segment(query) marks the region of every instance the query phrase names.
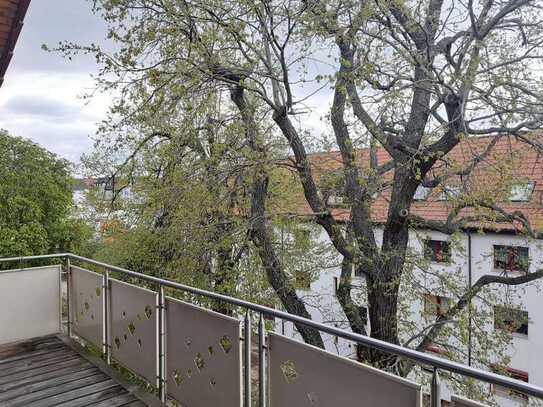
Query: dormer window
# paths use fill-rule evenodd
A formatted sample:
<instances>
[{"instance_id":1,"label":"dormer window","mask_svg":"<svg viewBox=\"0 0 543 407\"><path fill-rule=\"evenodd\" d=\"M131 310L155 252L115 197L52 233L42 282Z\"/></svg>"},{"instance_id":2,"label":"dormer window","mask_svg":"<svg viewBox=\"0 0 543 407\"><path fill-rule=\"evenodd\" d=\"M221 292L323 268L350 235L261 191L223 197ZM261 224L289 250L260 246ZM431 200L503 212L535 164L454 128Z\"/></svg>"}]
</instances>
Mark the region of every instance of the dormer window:
<instances>
[{"instance_id":1,"label":"dormer window","mask_svg":"<svg viewBox=\"0 0 543 407\"><path fill-rule=\"evenodd\" d=\"M416 190L413 199L416 201L422 201L427 199L430 194L432 190L432 188L425 187L421 185L419 185Z\"/></svg>"},{"instance_id":2,"label":"dormer window","mask_svg":"<svg viewBox=\"0 0 543 407\"><path fill-rule=\"evenodd\" d=\"M324 200L328 206L333 207L341 207L345 205L346 201L344 194L345 188L343 173L339 170L331 171L323 175L319 182L319 185L323 195Z\"/></svg>"},{"instance_id":3,"label":"dormer window","mask_svg":"<svg viewBox=\"0 0 543 407\"><path fill-rule=\"evenodd\" d=\"M333 207L334 206L341 206L344 204L344 200L343 196L337 194L333 194L328 197L327 202L328 205Z\"/></svg>"},{"instance_id":4,"label":"dormer window","mask_svg":"<svg viewBox=\"0 0 543 407\"><path fill-rule=\"evenodd\" d=\"M512 202L530 202L532 194L534 190L535 182L528 182L526 183L522 183L514 184L511 188L509 199Z\"/></svg>"},{"instance_id":5,"label":"dormer window","mask_svg":"<svg viewBox=\"0 0 543 407\"><path fill-rule=\"evenodd\" d=\"M456 199L460 196L461 192L461 188L458 186L444 186L442 192L439 196L438 200L443 201L455 200Z\"/></svg>"}]
</instances>

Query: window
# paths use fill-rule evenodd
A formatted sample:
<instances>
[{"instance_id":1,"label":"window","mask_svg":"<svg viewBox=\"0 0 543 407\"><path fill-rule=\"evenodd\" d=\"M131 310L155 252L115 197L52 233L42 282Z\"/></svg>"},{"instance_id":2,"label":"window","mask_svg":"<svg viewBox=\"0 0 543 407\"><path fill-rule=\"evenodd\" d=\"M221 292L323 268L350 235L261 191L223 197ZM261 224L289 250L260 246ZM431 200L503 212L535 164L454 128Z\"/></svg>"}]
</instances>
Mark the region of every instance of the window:
<instances>
[{"instance_id":1,"label":"window","mask_svg":"<svg viewBox=\"0 0 543 407\"><path fill-rule=\"evenodd\" d=\"M438 200L443 201L453 200L458 198L459 197L461 192L461 188L458 186L444 186L443 189L442 193L440 195Z\"/></svg>"},{"instance_id":2,"label":"window","mask_svg":"<svg viewBox=\"0 0 543 407\"><path fill-rule=\"evenodd\" d=\"M341 196L337 194L333 194L328 197L327 202L328 205L333 207L337 206L341 206L344 205L344 198Z\"/></svg>"},{"instance_id":3,"label":"window","mask_svg":"<svg viewBox=\"0 0 543 407\"><path fill-rule=\"evenodd\" d=\"M427 199L433 189L429 188L419 185L416 190L414 196L414 200L420 201L425 200Z\"/></svg>"},{"instance_id":4,"label":"window","mask_svg":"<svg viewBox=\"0 0 543 407\"><path fill-rule=\"evenodd\" d=\"M354 263L352 266L352 273L353 277L356 277L361 278L365 277L365 270L360 267L356 267Z\"/></svg>"},{"instance_id":5,"label":"window","mask_svg":"<svg viewBox=\"0 0 543 407\"><path fill-rule=\"evenodd\" d=\"M526 183L521 183L513 185L511 189L509 200L512 202L530 202L532 194L535 186L534 182L528 182Z\"/></svg>"},{"instance_id":6,"label":"window","mask_svg":"<svg viewBox=\"0 0 543 407\"><path fill-rule=\"evenodd\" d=\"M527 273L529 265L529 249L525 247L494 245L494 267L496 270L513 271L521 271Z\"/></svg>"},{"instance_id":7,"label":"window","mask_svg":"<svg viewBox=\"0 0 543 407\"><path fill-rule=\"evenodd\" d=\"M445 314L449 310L451 301L449 298L435 295L427 294L424 298L424 311L425 315L439 317Z\"/></svg>"},{"instance_id":8,"label":"window","mask_svg":"<svg viewBox=\"0 0 543 407\"><path fill-rule=\"evenodd\" d=\"M527 372L507 367L494 366L493 369L495 373L508 376L514 379L528 383L529 381L529 375ZM493 387L495 393L499 395L507 396L517 398L526 401L528 400L528 396L524 394L517 391L502 387L503 386L495 385Z\"/></svg>"},{"instance_id":9,"label":"window","mask_svg":"<svg viewBox=\"0 0 543 407\"><path fill-rule=\"evenodd\" d=\"M450 261L451 255L450 243L446 241L434 240L426 240L424 243L424 258L431 261L436 262L445 263Z\"/></svg>"},{"instance_id":10,"label":"window","mask_svg":"<svg viewBox=\"0 0 543 407\"><path fill-rule=\"evenodd\" d=\"M308 271L301 269L299 269L295 271L294 275L296 288L301 289L310 289L311 283L311 275Z\"/></svg>"},{"instance_id":11,"label":"window","mask_svg":"<svg viewBox=\"0 0 543 407\"><path fill-rule=\"evenodd\" d=\"M494 328L524 335L528 335L528 312L523 310L513 309L501 306L494 306Z\"/></svg>"}]
</instances>

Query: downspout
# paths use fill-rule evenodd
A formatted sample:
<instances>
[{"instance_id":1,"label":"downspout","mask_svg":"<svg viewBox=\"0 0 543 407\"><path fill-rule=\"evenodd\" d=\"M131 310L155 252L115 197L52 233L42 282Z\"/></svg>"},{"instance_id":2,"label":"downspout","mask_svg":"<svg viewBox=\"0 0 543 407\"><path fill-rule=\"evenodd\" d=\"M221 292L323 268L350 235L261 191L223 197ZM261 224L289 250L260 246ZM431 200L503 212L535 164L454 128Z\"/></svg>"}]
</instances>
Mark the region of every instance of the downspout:
<instances>
[{"instance_id":1,"label":"downspout","mask_svg":"<svg viewBox=\"0 0 543 407\"><path fill-rule=\"evenodd\" d=\"M472 366L472 316L471 297L468 306L468 324L469 322L468 329L468 366ZM472 286L472 243L471 232L469 231L467 232L468 240L468 289L471 290Z\"/></svg>"}]
</instances>

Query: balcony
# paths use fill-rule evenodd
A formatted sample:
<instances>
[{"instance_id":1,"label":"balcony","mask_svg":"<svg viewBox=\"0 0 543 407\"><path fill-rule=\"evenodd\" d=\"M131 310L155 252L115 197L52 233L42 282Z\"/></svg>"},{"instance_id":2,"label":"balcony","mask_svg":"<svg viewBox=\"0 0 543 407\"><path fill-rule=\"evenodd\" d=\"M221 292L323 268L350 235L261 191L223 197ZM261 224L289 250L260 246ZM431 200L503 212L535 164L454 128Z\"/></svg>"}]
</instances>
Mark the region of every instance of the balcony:
<instances>
[{"instance_id":1,"label":"balcony","mask_svg":"<svg viewBox=\"0 0 543 407\"><path fill-rule=\"evenodd\" d=\"M249 302L116 267L71 254L60 254L25 258L0 259L1 263L14 263L14 269L0 272L0 406L124 406L161 405L247 407L252 405L276 407L307 406L422 406L426 390L431 407L441 406L439 372L453 373L490 383L537 398L543 398L543 390L532 385L329 326ZM420 384L350 360L266 330L265 317L273 317L305 325L368 347L392 353L414 361L432 372L431 385L426 389ZM241 318L225 316L191 303L196 297L229 303L240 311ZM482 406L475 402L452 396L452 405L457 407ZM37 267L25 267L30 260L48 264Z\"/></svg>"}]
</instances>

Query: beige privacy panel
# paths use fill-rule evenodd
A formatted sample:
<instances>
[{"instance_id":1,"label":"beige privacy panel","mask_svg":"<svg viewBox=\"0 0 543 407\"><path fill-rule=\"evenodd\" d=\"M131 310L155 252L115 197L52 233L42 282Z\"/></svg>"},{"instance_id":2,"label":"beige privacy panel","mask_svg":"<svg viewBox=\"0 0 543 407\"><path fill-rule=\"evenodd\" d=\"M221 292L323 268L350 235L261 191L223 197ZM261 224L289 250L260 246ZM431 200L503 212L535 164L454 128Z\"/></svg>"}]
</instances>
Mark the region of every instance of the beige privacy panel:
<instances>
[{"instance_id":1,"label":"beige privacy panel","mask_svg":"<svg viewBox=\"0 0 543 407\"><path fill-rule=\"evenodd\" d=\"M179 301L171 298L167 298L166 306L167 358L167 387L169 395L185 406L194 407L207 407L211 406L230 407L241 407L241 362L240 339L240 324L238 320Z\"/></svg>"},{"instance_id":2,"label":"beige privacy panel","mask_svg":"<svg viewBox=\"0 0 543 407\"><path fill-rule=\"evenodd\" d=\"M155 383L157 376L157 315L156 311L157 301L157 293L116 280L110 279L110 315L111 321L110 342L112 350L112 356L124 366L146 379L151 383Z\"/></svg>"},{"instance_id":3,"label":"beige privacy panel","mask_svg":"<svg viewBox=\"0 0 543 407\"><path fill-rule=\"evenodd\" d=\"M102 347L103 337L103 293L102 291L103 277L99 274L77 267L71 266L71 272L70 303L70 311L72 315L73 327L73 332L98 347Z\"/></svg>"},{"instance_id":4,"label":"beige privacy panel","mask_svg":"<svg viewBox=\"0 0 543 407\"><path fill-rule=\"evenodd\" d=\"M422 405L421 389L419 385L376 369L330 353L276 334L269 334L269 377L270 407L294 406L299 407L309 406L314 407L350 406L371 407L375 406L398 407L418 407Z\"/></svg>"},{"instance_id":5,"label":"beige privacy panel","mask_svg":"<svg viewBox=\"0 0 543 407\"><path fill-rule=\"evenodd\" d=\"M60 266L49 266L17 270L4 271L0 272L0 344L52 334L60 332Z\"/></svg>"},{"instance_id":6,"label":"beige privacy panel","mask_svg":"<svg viewBox=\"0 0 543 407\"><path fill-rule=\"evenodd\" d=\"M486 405L473 401L459 397L455 396L452 396L452 402L453 407L487 407Z\"/></svg>"}]
</instances>

